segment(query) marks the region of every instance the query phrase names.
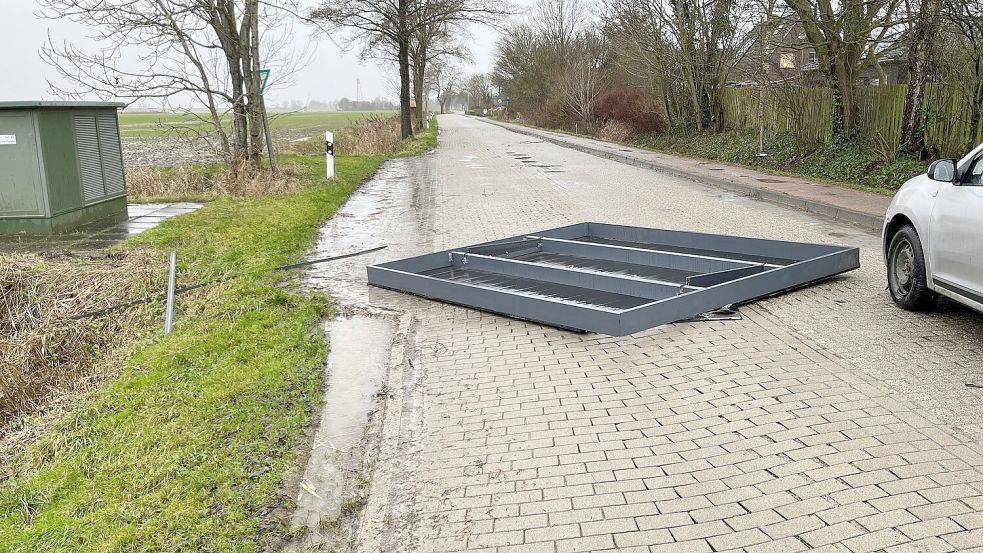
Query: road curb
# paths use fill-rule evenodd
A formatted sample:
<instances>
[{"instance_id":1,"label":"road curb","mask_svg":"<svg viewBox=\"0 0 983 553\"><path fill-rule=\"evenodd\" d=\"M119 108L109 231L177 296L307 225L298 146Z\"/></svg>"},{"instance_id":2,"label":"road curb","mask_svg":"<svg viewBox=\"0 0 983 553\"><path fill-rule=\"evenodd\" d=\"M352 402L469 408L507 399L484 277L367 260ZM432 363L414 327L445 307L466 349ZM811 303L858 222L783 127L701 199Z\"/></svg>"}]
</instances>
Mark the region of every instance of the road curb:
<instances>
[{"instance_id":1,"label":"road curb","mask_svg":"<svg viewBox=\"0 0 983 553\"><path fill-rule=\"evenodd\" d=\"M614 153L601 149L574 143L544 133L536 129L479 118L488 123L517 133L542 139L553 144L599 157L714 186L750 198L804 211L856 226L879 235L883 226L883 216L845 208L827 203L746 185L724 179L697 173L627 155Z\"/></svg>"}]
</instances>

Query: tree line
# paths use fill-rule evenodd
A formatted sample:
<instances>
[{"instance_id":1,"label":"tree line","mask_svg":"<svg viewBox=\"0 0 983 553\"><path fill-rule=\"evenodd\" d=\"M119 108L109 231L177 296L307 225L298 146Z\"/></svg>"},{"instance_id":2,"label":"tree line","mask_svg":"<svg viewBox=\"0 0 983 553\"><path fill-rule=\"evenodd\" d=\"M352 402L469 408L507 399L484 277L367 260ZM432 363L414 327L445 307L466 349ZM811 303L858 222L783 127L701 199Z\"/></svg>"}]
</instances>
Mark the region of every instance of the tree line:
<instances>
[{"instance_id":1,"label":"tree line","mask_svg":"<svg viewBox=\"0 0 983 553\"><path fill-rule=\"evenodd\" d=\"M469 25L493 23L513 10L508 2L494 0L208 0L39 0L41 17L71 21L87 28L87 40L83 45L50 37L41 52L42 58L56 69L59 79L48 84L55 95L67 99L113 99L132 103L149 101L185 113L191 122L184 129L210 142L232 172L244 166L262 169L266 110L263 87L291 85L294 74L310 60L311 46L296 48L293 38L299 26L312 30L339 45L353 40L361 45L361 58L395 65L398 80L401 133L404 139L423 125L427 94L436 91L443 106L459 93L462 75L453 63L471 59L466 43ZM382 106L378 101L360 103L347 100L341 109L374 109Z\"/></svg>"},{"instance_id":2,"label":"tree line","mask_svg":"<svg viewBox=\"0 0 983 553\"><path fill-rule=\"evenodd\" d=\"M606 114L631 104L636 115L654 111L668 128L702 131L723 131L723 95L726 88L741 87L757 90L762 111L765 98L811 87L828 87L832 92L832 127L835 141L857 141L863 87L892 83L907 84L899 150L920 157L927 154L924 136L927 123L926 92L929 84L943 85L966 104L970 129L980 129L983 103L983 5L979 0L608 0L590 5L581 0L541 0L524 20L508 28L497 45L491 82L511 100L510 109L543 125L574 124L588 127L603 124L598 109Z\"/></svg>"}]
</instances>

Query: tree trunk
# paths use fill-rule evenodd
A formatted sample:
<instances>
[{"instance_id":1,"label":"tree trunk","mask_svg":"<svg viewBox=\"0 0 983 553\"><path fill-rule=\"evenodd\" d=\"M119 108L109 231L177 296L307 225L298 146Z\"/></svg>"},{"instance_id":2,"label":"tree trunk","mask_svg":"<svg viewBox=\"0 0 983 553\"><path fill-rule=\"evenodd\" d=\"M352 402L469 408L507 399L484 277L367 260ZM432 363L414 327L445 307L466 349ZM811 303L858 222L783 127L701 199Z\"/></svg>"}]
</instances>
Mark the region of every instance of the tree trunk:
<instances>
[{"instance_id":1,"label":"tree trunk","mask_svg":"<svg viewBox=\"0 0 983 553\"><path fill-rule=\"evenodd\" d=\"M424 100L424 88L423 77L424 69L423 67L417 68L415 63L414 66L413 93L416 103L416 119L417 131L423 128L424 115L425 111ZM419 65L423 65L422 61Z\"/></svg>"},{"instance_id":2,"label":"tree trunk","mask_svg":"<svg viewBox=\"0 0 983 553\"><path fill-rule=\"evenodd\" d=\"M410 74L408 54L408 49L405 39L399 43L398 59L400 79L400 107L401 137L405 139L413 136L412 122L410 102Z\"/></svg>"},{"instance_id":3,"label":"tree trunk","mask_svg":"<svg viewBox=\"0 0 983 553\"><path fill-rule=\"evenodd\" d=\"M406 139L413 136L410 102L410 70L409 49L411 37L408 26L410 0L398 0L397 9L398 28L397 33L397 61L399 69L400 87L400 116L401 138Z\"/></svg>"},{"instance_id":4,"label":"tree trunk","mask_svg":"<svg viewBox=\"0 0 983 553\"><path fill-rule=\"evenodd\" d=\"M262 78L260 72L258 8L258 0L249 0L246 5L250 13L250 32L244 43L249 59L244 58L244 64L248 64L246 68L246 80L248 99L247 112L248 110L249 144L248 156L253 165L259 169L262 165L264 140L263 136L264 130L265 112L262 100Z\"/></svg>"},{"instance_id":5,"label":"tree trunk","mask_svg":"<svg viewBox=\"0 0 983 553\"><path fill-rule=\"evenodd\" d=\"M232 105L233 129L233 157L236 163L248 157L247 147L248 143L248 133L247 110L245 98L244 79L239 58L229 57L228 61L233 100Z\"/></svg>"},{"instance_id":6,"label":"tree trunk","mask_svg":"<svg viewBox=\"0 0 983 553\"><path fill-rule=\"evenodd\" d=\"M930 52L937 37L938 22L940 7L940 0L922 0L912 39L908 57L909 81L903 114L900 145L900 150L921 159L925 153L924 134L924 113L923 108L925 91L929 70Z\"/></svg>"},{"instance_id":7,"label":"tree trunk","mask_svg":"<svg viewBox=\"0 0 983 553\"><path fill-rule=\"evenodd\" d=\"M237 25L236 12L236 2L231 0L222 0L211 5L208 11L209 23L215 32L216 38L225 56L229 73L231 104L233 127L227 162L228 168L236 177L239 164L247 157L248 135L245 83L243 74L242 57L243 48L241 42L245 29L240 30ZM221 121L217 121L217 125L221 126Z\"/></svg>"},{"instance_id":8,"label":"tree trunk","mask_svg":"<svg viewBox=\"0 0 983 553\"><path fill-rule=\"evenodd\" d=\"M856 122L859 115L855 91L855 84L846 67L838 63L834 66L833 107L833 134L835 138L850 141L855 140L857 135Z\"/></svg>"},{"instance_id":9,"label":"tree trunk","mask_svg":"<svg viewBox=\"0 0 983 553\"><path fill-rule=\"evenodd\" d=\"M417 45L412 61L413 81L413 94L416 104L416 130L422 130L423 126L425 109L424 100L424 79L425 79L428 50L426 44L420 41Z\"/></svg>"}]
</instances>

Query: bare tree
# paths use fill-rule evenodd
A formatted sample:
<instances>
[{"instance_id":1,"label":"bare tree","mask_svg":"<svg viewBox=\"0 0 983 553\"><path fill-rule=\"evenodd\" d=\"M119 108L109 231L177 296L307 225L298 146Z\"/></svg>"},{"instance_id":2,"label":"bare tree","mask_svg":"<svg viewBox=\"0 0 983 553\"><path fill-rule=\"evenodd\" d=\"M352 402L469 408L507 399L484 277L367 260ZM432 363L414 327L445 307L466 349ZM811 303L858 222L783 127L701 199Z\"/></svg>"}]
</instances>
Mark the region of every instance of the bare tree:
<instances>
[{"instance_id":1,"label":"bare tree","mask_svg":"<svg viewBox=\"0 0 983 553\"><path fill-rule=\"evenodd\" d=\"M943 80L961 95L968 107L968 117L966 122L969 127L967 149L975 147L983 115L983 37L983 4L978 0L943 0L945 31L944 55L940 56L940 64L944 70Z\"/></svg>"},{"instance_id":2,"label":"bare tree","mask_svg":"<svg viewBox=\"0 0 983 553\"><path fill-rule=\"evenodd\" d=\"M600 35L591 31L584 31L569 42L565 50L565 59L560 69L560 76L558 80L558 86L564 106L576 117L587 124L589 129L594 123L593 109L595 100L602 88L603 68L606 59L607 45Z\"/></svg>"},{"instance_id":3,"label":"bare tree","mask_svg":"<svg viewBox=\"0 0 983 553\"><path fill-rule=\"evenodd\" d=\"M571 44L588 22L588 9L582 0L539 0L532 13L531 19L533 26L541 33L541 38L545 44L559 50L564 50Z\"/></svg>"},{"instance_id":4,"label":"bare tree","mask_svg":"<svg viewBox=\"0 0 983 553\"><path fill-rule=\"evenodd\" d=\"M437 100L439 104L441 114L445 113L448 104L458 92L461 79L462 79L462 72L456 67L443 60L440 60L436 63L431 65L430 73L428 78L431 89L435 92Z\"/></svg>"},{"instance_id":5,"label":"bare tree","mask_svg":"<svg viewBox=\"0 0 983 553\"><path fill-rule=\"evenodd\" d=\"M591 26L590 14L582 0L541 0L533 9L527 22L515 26L504 34L497 44L495 70L491 80L512 99L514 109L533 113L533 119L541 117L544 123L551 124L548 120L557 117L572 117L592 125L593 100L600 91L607 46L602 35Z\"/></svg>"},{"instance_id":6,"label":"bare tree","mask_svg":"<svg viewBox=\"0 0 983 553\"><path fill-rule=\"evenodd\" d=\"M689 106L688 110L698 130L717 127L720 122L720 98L721 90L734 63L739 41L738 24L739 15L735 0L608 0L606 22L609 33L622 36L614 42L636 63L651 63L646 73L663 75L662 80L669 81L672 89L679 88Z\"/></svg>"},{"instance_id":7,"label":"bare tree","mask_svg":"<svg viewBox=\"0 0 983 553\"><path fill-rule=\"evenodd\" d=\"M463 90L467 95L469 99L469 107L479 109L488 107L491 101L492 96L491 81L488 76L482 73L476 73L467 78L463 84Z\"/></svg>"},{"instance_id":8,"label":"bare tree","mask_svg":"<svg viewBox=\"0 0 983 553\"><path fill-rule=\"evenodd\" d=\"M897 39L903 30L904 18L898 18L900 0L785 0L800 20L808 40L815 49L819 66L832 87L834 113L833 128L835 136L853 140L856 136L859 113L857 98L857 81L864 69L872 66L879 69L879 59L902 44Z\"/></svg>"},{"instance_id":9,"label":"bare tree","mask_svg":"<svg viewBox=\"0 0 983 553\"><path fill-rule=\"evenodd\" d=\"M411 75L410 53L414 37L419 30L429 27L436 29L469 23L490 23L512 11L511 5L506 2L491 0L329 0L311 12L310 17L334 27L348 30L355 39L363 42L363 53L373 51L396 52L396 59L399 70L401 133L404 139L413 135L410 111Z\"/></svg>"},{"instance_id":10,"label":"bare tree","mask_svg":"<svg viewBox=\"0 0 983 553\"><path fill-rule=\"evenodd\" d=\"M49 82L53 92L61 97L78 98L94 96L127 100L156 99L162 102L192 102L208 109L207 116L201 119L212 129L204 138L218 142L214 144L233 172L241 160L249 160L258 166L262 159L264 108L261 91L262 79L260 68L273 65L281 77L289 77L306 58L285 46L290 31L289 24L293 7L290 2L261 2L257 0L40 0L42 17L64 19L86 26L98 46L92 52L68 42L57 44L50 38L42 50L42 58L53 66L61 78L71 84L71 89ZM117 60L125 52L138 58L132 69ZM232 119L231 135L224 117L229 111ZM280 58L266 52L280 52Z\"/></svg>"},{"instance_id":11,"label":"bare tree","mask_svg":"<svg viewBox=\"0 0 983 553\"><path fill-rule=\"evenodd\" d=\"M417 126L421 128L425 117L425 91L430 65L440 60L448 59L465 60L471 60L470 51L456 38L465 31L458 28L456 33L447 23L437 21L432 24L422 26L415 32L411 42L410 53L414 86L413 91L417 108Z\"/></svg>"},{"instance_id":12,"label":"bare tree","mask_svg":"<svg viewBox=\"0 0 983 553\"><path fill-rule=\"evenodd\" d=\"M495 85L512 98L511 108L527 113L534 113L547 110L555 94L553 87L552 56L540 40L537 32L531 25L524 23L508 29L496 44L495 63L492 79Z\"/></svg>"}]
</instances>

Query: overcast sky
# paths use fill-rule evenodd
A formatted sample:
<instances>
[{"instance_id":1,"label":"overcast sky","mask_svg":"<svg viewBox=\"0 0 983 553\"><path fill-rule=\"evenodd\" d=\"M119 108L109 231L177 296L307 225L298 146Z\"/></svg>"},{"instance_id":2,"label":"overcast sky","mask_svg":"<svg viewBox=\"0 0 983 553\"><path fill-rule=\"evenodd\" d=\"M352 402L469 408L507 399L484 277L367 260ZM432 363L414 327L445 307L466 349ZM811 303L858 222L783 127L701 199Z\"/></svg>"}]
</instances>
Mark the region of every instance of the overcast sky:
<instances>
[{"instance_id":1,"label":"overcast sky","mask_svg":"<svg viewBox=\"0 0 983 553\"><path fill-rule=\"evenodd\" d=\"M86 29L63 22L40 19L35 16L38 6L36 0L0 0L0 100L55 99L48 89L46 79L55 77L53 70L43 62L38 52L49 34L57 41L64 40L85 43ZM359 62L357 45L346 52L339 52L337 47L328 40L321 39L316 41L311 63L296 75L294 86L288 89L271 90L266 96L271 103L292 99L307 100L335 100L345 97L354 99L356 94L356 79L361 79L362 99L370 99L381 96L395 100L396 95L384 70L372 62ZM498 33L482 26L472 29L473 40L469 40L475 59L474 65L465 67L466 72L490 71L492 64L492 52ZM309 30L297 25L292 39L299 48L312 39Z\"/></svg>"}]
</instances>

